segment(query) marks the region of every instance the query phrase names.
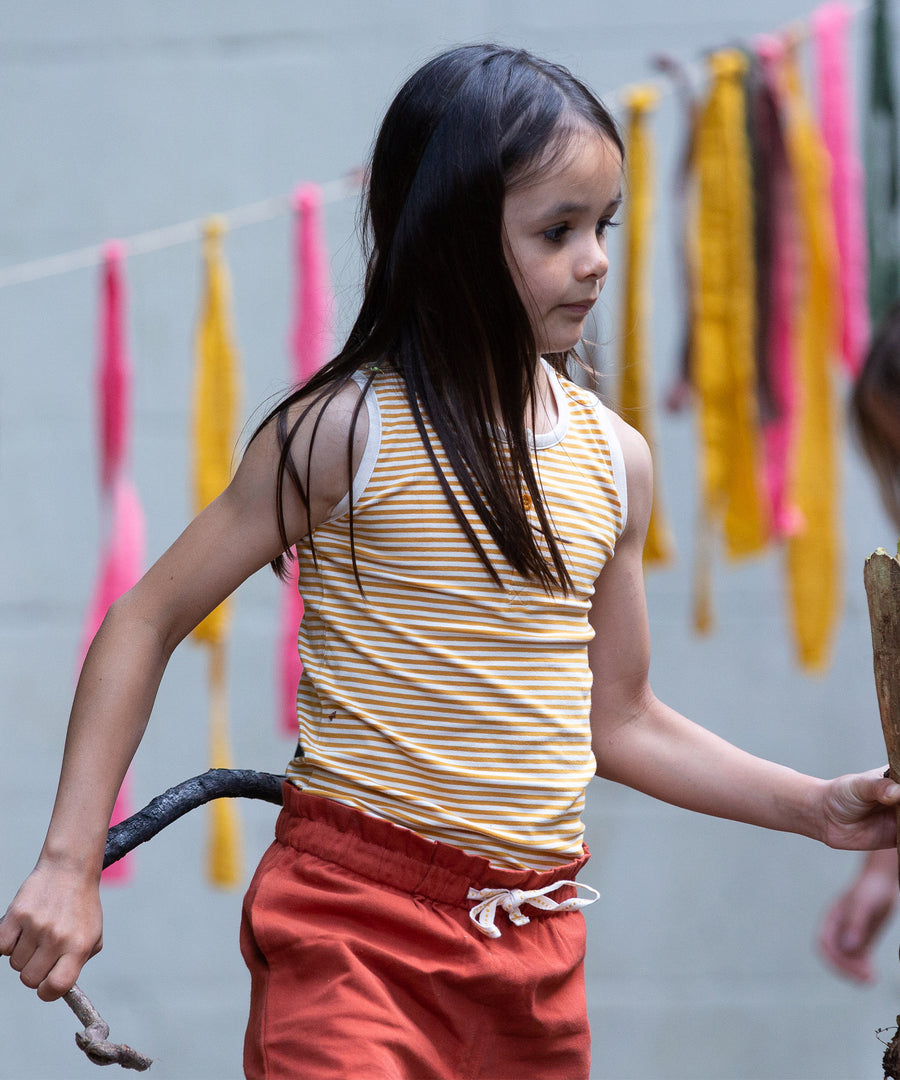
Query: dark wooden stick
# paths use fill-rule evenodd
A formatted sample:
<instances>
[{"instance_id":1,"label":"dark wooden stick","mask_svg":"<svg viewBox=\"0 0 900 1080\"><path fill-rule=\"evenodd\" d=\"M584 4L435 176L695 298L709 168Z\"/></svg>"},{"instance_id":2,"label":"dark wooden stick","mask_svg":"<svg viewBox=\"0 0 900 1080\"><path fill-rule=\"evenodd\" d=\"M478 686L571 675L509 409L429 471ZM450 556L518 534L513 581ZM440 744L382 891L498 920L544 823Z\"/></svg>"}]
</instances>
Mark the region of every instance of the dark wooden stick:
<instances>
[{"instance_id":1,"label":"dark wooden stick","mask_svg":"<svg viewBox=\"0 0 900 1080\"><path fill-rule=\"evenodd\" d=\"M221 797L246 797L281 805L284 776L248 770L213 769L174 786L155 798L141 810L109 830L103 867L107 867L141 844L149 840L164 828L198 806Z\"/></svg>"},{"instance_id":2,"label":"dark wooden stick","mask_svg":"<svg viewBox=\"0 0 900 1080\"><path fill-rule=\"evenodd\" d=\"M283 776L247 770L214 769L176 785L154 799L141 810L109 830L103 866L107 867L193 809L214 799L224 797L247 797L281 805ZM99 1065L117 1064L126 1069L144 1071L150 1068L153 1060L124 1044L115 1044L108 1041L109 1027L77 984L63 998L84 1026L85 1031L76 1033L76 1043L93 1063Z\"/></svg>"}]
</instances>

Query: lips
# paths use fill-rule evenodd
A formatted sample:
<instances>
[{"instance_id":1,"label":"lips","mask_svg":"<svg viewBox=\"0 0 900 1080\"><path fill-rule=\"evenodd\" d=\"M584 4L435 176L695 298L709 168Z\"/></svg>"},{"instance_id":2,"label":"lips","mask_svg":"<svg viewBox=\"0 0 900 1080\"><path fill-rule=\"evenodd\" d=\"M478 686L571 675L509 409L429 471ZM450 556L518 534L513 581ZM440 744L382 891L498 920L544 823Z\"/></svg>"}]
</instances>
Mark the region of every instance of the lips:
<instances>
[{"instance_id":1,"label":"lips","mask_svg":"<svg viewBox=\"0 0 900 1080\"><path fill-rule=\"evenodd\" d=\"M593 307L596 301L592 298L591 300L559 305L562 309L576 315L583 316L588 314Z\"/></svg>"}]
</instances>

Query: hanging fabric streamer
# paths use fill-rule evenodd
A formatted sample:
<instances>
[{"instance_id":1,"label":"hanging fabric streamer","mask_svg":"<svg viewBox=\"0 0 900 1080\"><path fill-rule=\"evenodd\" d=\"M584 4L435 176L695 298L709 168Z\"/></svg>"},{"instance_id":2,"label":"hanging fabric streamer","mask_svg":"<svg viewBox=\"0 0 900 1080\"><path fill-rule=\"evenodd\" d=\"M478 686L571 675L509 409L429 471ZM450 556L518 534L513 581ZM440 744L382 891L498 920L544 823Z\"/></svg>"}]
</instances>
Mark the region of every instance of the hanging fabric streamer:
<instances>
[{"instance_id":1,"label":"hanging fabric streamer","mask_svg":"<svg viewBox=\"0 0 900 1080\"><path fill-rule=\"evenodd\" d=\"M691 358L690 353L693 335L696 265L696 252L688 233L688 223L692 215L688 208L691 174L697 128L701 110L687 67L670 54L659 54L653 59L654 66L672 81L683 116L683 143L679 154L672 191L672 215L677 224L675 252L680 303L683 311L683 321L676 373L665 396L665 406L671 412L679 412L687 407L691 399Z\"/></svg>"},{"instance_id":2,"label":"hanging fabric streamer","mask_svg":"<svg viewBox=\"0 0 900 1080\"><path fill-rule=\"evenodd\" d=\"M196 336L196 363L193 425L194 447L194 510L199 513L224 490L230 480L238 413L238 358L233 342L228 274L222 249L223 221L215 216L206 223L204 245L204 296ZM230 600L226 600L202 621L192 635L209 649L210 709L210 752L212 768L232 768L228 728L226 643L230 614ZM234 799L217 799L210 804L210 837L207 872L213 885L232 888L241 882L240 826Z\"/></svg>"},{"instance_id":3,"label":"hanging fabric streamer","mask_svg":"<svg viewBox=\"0 0 900 1080\"><path fill-rule=\"evenodd\" d=\"M295 319L291 340L292 374L297 383L306 382L329 358L332 340L330 322L331 304L327 250L325 245L322 217L322 194L318 185L306 182L296 189L293 199L295 215L296 272L295 279L296 290Z\"/></svg>"},{"instance_id":4,"label":"hanging fabric streamer","mask_svg":"<svg viewBox=\"0 0 900 1080\"><path fill-rule=\"evenodd\" d=\"M786 550L792 627L798 659L807 670L824 671L828 666L833 636L839 619L841 590L841 548L839 532L838 412L830 360L837 347L836 313L839 301L835 272L837 254L830 194L829 159L803 91L795 42L789 42L783 63L786 98L786 135L790 161L797 189L801 234L801 275L796 327L797 372L800 389L796 442L793 457L791 495L803 518L803 528L788 540Z\"/></svg>"},{"instance_id":5,"label":"hanging fabric streamer","mask_svg":"<svg viewBox=\"0 0 900 1080\"><path fill-rule=\"evenodd\" d=\"M123 268L124 252L122 244L111 242L105 246L101 282L98 358L96 380L100 461L101 498L105 523L105 534L96 583L88 609L81 642L79 668L111 604L135 584L143 572L145 541L144 519L136 489L128 473L128 456L131 422L130 388L131 370L126 347L125 285ZM111 819L112 825L131 815L130 773L126 777L118 794ZM133 856L129 855L102 872L104 882L126 882L133 874Z\"/></svg>"},{"instance_id":6,"label":"hanging fabric streamer","mask_svg":"<svg viewBox=\"0 0 900 1080\"><path fill-rule=\"evenodd\" d=\"M619 405L624 418L635 425L653 449L654 443L652 376L647 353L649 236L653 211L653 151L647 123L649 115L659 101L659 94L653 87L636 87L623 97L627 114L625 137L628 167L628 215L625 235L621 372L619 391ZM645 565L664 564L672 560L674 546L661 501L659 484L655 483L652 509L643 556Z\"/></svg>"},{"instance_id":7,"label":"hanging fabric streamer","mask_svg":"<svg viewBox=\"0 0 900 1080\"><path fill-rule=\"evenodd\" d=\"M757 364L760 371L760 406L763 440L765 483L772 533L779 539L795 534L803 524L799 511L789 501L789 466L792 452L797 391L794 370L794 297L798 258L795 239L798 231L796 200L782 121L785 109L781 73L784 43L770 36L758 38L755 44L757 63L752 100L751 127L754 155L755 220L757 259Z\"/></svg>"},{"instance_id":8,"label":"hanging fabric streamer","mask_svg":"<svg viewBox=\"0 0 900 1080\"><path fill-rule=\"evenodd\" d=\"M327 360L331 344L330 323L331 300L328 279L328 259L323 237L321 189L315 184L303 184L297 188L293 200L295 215L295 288L294 321L290 340L291 380L299 385L310 378ZM297 737L297 690L302 668L297 647L297 636L304 609L298 581L296 560L287 560L286 567L289 575L282 604L278 680L278 705L279 727L285 734Z\"/></svg>"},{"instance_id":9,"label":"hanging fabric streamer","mask_svg":"<svg viewBox=\"0 0 900 1080\"><path fill-rule=\"evenodd\" d=\"M869 303L872 324L880 323L894 301L900 297L900 173L898 169L898 142L892 31L887 0L875 0L870 28L868 107L865 114L865 161L869 271Z\"/></svg>"},{"instance_id":10,"label":"hanging fabric streamer","mask_svg":"<svg viewBox=\"0 0 900 1080\"><path fill-rule=\"evenodd\" d=\"M693 384L698 398L702 498L695 567L694 626L703 633L712 625L711 589L713 532L721 526L727 557L739 558L761 551L767 542L767 526L761 490L758 449L754 325L755 295L751 180L743 80L748 60L737 50L721 50L710 57L711 89L698 124L693 165L697 188L695 220L696 263L697 267L694 326L691 355Z\"/></svg>"},{"instance_id":11,"label":"hanging fabric streamer","mask_svg":"<svg viewBox=\"0 0 900 1080\"><path fill-rule=\"evenodd\" d=\"M852 14L847 4L840 2L822 4L815 12L812 23L815 47L820 129L830 157L832 172L831 195L839 260L838 265L841 305L841 354L844 366L851 375L856 375L862 364L869 340L868 281L867 255L864 237L865 221L863 174L856 145L855 112L847 66L847 33Z\"/></svg>"}]
</instances>

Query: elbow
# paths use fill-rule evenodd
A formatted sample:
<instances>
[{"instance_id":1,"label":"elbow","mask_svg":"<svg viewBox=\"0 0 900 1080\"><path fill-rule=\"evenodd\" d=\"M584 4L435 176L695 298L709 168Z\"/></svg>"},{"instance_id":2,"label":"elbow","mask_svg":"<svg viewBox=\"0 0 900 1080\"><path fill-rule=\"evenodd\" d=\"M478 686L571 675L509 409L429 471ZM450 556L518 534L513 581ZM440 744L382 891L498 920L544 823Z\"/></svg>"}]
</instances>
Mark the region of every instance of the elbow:
<instances>
[{"instance_id":1,"label":"elbow","mask_svg":"<svg viewBox=\"0 0 900 1080\"><path fill-rule=\"evenodd\" d=\"M640 686L632 687L628 693L610 696L603 695L593 702L591 724L592 748L596 763L596 775L602 778L629 784L628 777L638 758L641 741L654 722L657 715L659 702L648 683L643 680Z\"/></svg>"},{"instance_id":2,"label":"elbow","mask_svg":"<svg viewBox=\"0 0 900 1080\"><path fill-rule=\"evenodd\" d=\"M119 596L109 607L97 635L107 637L123 646L127 642L133 642L144 651L148 658L158 659L165 665L175 648L184 635L177 632L166 619L157 617L142 603L136 594L137 586Z\"/></svg>"}]
</instances>

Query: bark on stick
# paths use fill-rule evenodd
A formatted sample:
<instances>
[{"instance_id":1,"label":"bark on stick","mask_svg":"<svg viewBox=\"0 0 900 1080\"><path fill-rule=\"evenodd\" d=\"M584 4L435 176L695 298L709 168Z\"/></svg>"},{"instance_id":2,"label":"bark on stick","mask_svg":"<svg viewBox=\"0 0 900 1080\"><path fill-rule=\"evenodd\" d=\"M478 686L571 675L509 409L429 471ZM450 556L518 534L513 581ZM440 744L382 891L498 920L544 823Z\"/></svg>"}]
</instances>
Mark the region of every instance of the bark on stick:
<instances>
[{"instance_id":1,"label":"bark on stick","mask_svg":"<svg viewBox=\"0 0 900 1080\"><path fill-rule=\"evenodd\" d=\"M889 760L889 775L896 782L900 782L900 559L891 556L883 549L879 549L866 559L864 579L868 602L873 646L874 673L882 728ZM900 1015L894 1035L884 1052L882 1063L885 1080L900 1080ZM898 853L900 853L900 809L898 811Z\"/></svg>"},{"instance_id":2,"label":"bark on stick","mask_svg":"<svg viewBox=\"0 0 900 1080\"><path fill-rule=\"evenodd\" d=\"M247 770L211 769L205 773L178 784L155 798L141 810L109 830L103 867L107 867L190 811L214 799L225 797L241 797L258 799L281 806L284 776Z\"/></svg>"},{"instance_id":3,"label":"bark on stick","mask_svg":"<svg viewBox=\"0 0 900 1080\"><path fill-rule=\"evenodd\" d=\"M868 602L873 646L874 673L882 728L889 760L891 779L900 783L900 560L890 555L883 549L878 549L866 559L864 578ZM900 811L898 811L898 846L900 846Z\"/></svg>"}]
</instances>

